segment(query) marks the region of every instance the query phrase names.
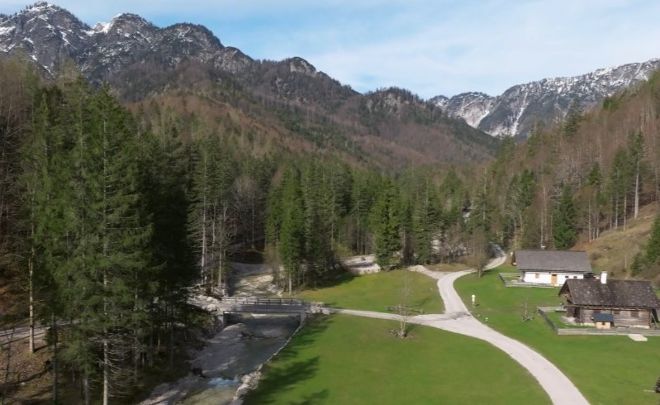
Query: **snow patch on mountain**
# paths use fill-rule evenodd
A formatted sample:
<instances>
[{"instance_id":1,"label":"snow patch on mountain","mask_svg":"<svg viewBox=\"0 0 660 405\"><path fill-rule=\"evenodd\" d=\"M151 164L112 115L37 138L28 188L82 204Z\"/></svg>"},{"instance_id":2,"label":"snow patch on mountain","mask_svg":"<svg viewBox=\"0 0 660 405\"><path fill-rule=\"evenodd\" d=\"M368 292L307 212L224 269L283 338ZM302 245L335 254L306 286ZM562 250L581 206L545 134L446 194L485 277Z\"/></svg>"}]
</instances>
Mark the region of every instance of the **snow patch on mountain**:
<instances>
[{"instance_id":1,"label":"snow patch on mountain","mask_svg":"<svg viewBox=\"0 0 660 405\"><path fill-rule=\"evenodd\" d=\"M589 109L600 103L606 98L640 82L648 79L652 73L660 67L660 58L641 63L635 63L600 69L580 76L548 78L533 82L513 86L497 97L491 97L482 93L465 93L449 98L441 96L428 100L443 109L450 116L463 119L470 125L495 136L512 135L525 138L537 123L543 122L547 124L563 119L573 103L584 109Z\"/></svg>"},{"instance_id":2,"label":"snow patch on mountain","mask_svg":"<svg viewBox=\"0 0 660 405\"><path fill-rule=\"evenodd\" d=\"M489 114L494 104L494 98L486 94L477 92L469 92L460 94L451 98L443 96L434 97L430 101L437 106L446 111L447 114L453 117L458 117L464 119L470 126L477 127L483 118Z\"/></svg>"}]
</instances>

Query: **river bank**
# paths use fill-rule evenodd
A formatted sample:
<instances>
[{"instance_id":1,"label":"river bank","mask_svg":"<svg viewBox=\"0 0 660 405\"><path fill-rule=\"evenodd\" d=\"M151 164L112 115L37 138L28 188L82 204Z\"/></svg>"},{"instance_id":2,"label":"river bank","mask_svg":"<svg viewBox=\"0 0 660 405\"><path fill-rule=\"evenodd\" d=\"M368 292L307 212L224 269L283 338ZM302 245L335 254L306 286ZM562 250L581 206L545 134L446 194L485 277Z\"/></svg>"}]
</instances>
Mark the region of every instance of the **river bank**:
<instances>
[{"instance_id":1,"label":"river bank","mask_svg":"<svg viewBox=\"0 0 660 405\"><path fill-rule=\"evenodd\" d=\"M299 316L243 316L233 320L238 323L228 325L216 334L206 340L204 348L193 354L190 363L191 374L172 383L162 384L154 389L148 399L141 402L141 405L158 405L182 403L187 404L212 404L217 405L230 404L241 383L241 378L255 370L285 345L289 338L299 326ZM200 375L193 375L192 370L198 371Z\"/></svg>"},{"instance_id":2,"label":"river bank","mask_svg":"<svg viewBox=\"0 0 660 405\"><path fill-rule=\"evenodd\" d=\"M180 403L190 405L218 405L231 404L244 379L253 380L255 371L276 353L283 348L300 324L300 316L282 315L243 315L230 317L227 325L210 337L205 339L201 350L190 353L190 373L185 377L173 382L162 384L155 388L147 400L141 401L141 405L167 405ZM278 293L272 282L272 273L265 264L252 264L232 263L232 291L235 296L272 296ZM197 305L203 308L212 306L214 299L201 297L196 297Z\"/></svg>"}]
</instances>

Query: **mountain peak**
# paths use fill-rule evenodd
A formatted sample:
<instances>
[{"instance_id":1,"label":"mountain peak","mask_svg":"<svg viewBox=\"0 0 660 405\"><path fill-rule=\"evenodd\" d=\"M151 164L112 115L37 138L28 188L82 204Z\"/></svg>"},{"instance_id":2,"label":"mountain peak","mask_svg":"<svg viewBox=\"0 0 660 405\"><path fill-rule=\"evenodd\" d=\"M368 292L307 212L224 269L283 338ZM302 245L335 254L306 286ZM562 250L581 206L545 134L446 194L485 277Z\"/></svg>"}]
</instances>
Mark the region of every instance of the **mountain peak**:
<instances>
[{"instance_id":1,"label":"mountain peak","mask_svg":"<svg viewBox=\"0 0 660 405\"><path fill-rule=\"evenodd\" d=\"M133 33L133 32L146 29L151 30L156 29L156 26L142 17L138 15L130 13L123 13L116 16L106 25L101 25L105 32L109 32L116 31L121 34L124 33Z\"/></svg>"},{"instance_id":2,"label":"mountain peak","mask_svg":"<svg viewBox=\"0 0 660 405\"><path fill-rule=\"evenodd\" d=\"M310 63L306 60L300 57L293 57L284 60L283 62L288 64L290 72L295 72L303 74L310 76L316 76L317 72L316 68Z\"/></svg>"},{"instance_id":3,"label":"mountain peak","mask_svg":"<svg viewBox=\"0 0 660 405\"><path fill-rule=\"evenodd\" d=\"M660 59L654 59L641 63L634 63L600 69L578 76L545 78L537 81L520 84L511 87L499 96L494 97L478 92L461 93L448 99L434 98L429 101L443 108L450 116L463 119L472 126L496 136L511 135L525 138L537 123L544 122L549 124L564 119L571 105L576 103L583 109L589 109L600 103L604 99L650 77L651 73L660 67Z\"/></svg>"},{"instance_id":4,"label":"mountain peak","mask_svg":"<svg viewBox=\"0 0 660 405\"><path fill-rule=\"evenodd\" d=\"M63 10L63 9L53 4L46 1L39 1L27 6L23 11L27 13L38 13Z\"/></svg>"}]
</instances>

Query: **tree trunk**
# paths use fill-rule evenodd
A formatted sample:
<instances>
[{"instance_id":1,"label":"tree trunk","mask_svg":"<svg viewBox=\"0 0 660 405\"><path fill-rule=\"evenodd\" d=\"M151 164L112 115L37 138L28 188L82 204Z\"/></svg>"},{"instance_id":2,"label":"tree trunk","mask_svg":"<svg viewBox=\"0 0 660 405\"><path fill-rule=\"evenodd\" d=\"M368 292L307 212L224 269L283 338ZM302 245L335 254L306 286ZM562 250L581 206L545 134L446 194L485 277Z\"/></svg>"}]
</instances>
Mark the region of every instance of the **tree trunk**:
<instances>
[{"instance_id":1,"label":"tree trunk","mask_svg":"<svg viewBox=\"0 0 660 405\"><path fill-rule=\"evenodd\" d=\"M83 401L85 405L90 405L91 403L90 391L89 382L89 377L86 372L83 376L82 382L83 388Z\"/></svg>"},{"instance_id":2,"label":"tree trunk","mask_svg":"<svg viewBox=\"0 0 660 405\"><path fill-rule=\"evenodd\" d=\"M201 252L200 267L202 279L202 284L205 285L207 284L206 261L206 257L207 253L206 250L207 246L206 235L206 193L203 198L202 218L201 231Z\"/></svg>"},{"instance_id":3,"label":"tree trunk","mask_svg":"<svg viewBox=\"0 0 660 405\"><path fill-rule=\"evenodd\" d=\"M51 327L53 338L53 352L52 371L53 375L52 386L52 391L53 403L57 405L59 396L58 377L59 372L58 370L59 366L58 355L58 335L57 320L54 313L51 318Z\"/></svg>"},{"instance_id":4,"label":"tree trunk","mask_svg":"<svg viewBox=\"0 0 660 405\"><path fill-rule=\"evenodd\" d=\"M33 277L34 271L34 247L32 247L31 257L28 262L29 274L29 281L28 285L29 293L29 349L31 353L35 353L35 325L34 302L34 281Z\"/></svg>"},{"instance_id":5,"label":"tree trunk","mask_svg":"<svg viewBox=\"0 0 660 405\"><path fill-rule=\"evenodd\" d=\"M614 229L618 229L619 219L619 201L618 194L615 198L615 202L614 221Z\"/></svg>"},{"instance_id":6,"label":"tree trunk","mask_svg":"<svg viewBox=\"0 0 660 405\"><path fill-rule=\"evenodd\" d=\"M109 318L107 294L109 285L107 268L103 268L102 280L103 286L103 337L102 341L103 359L102 371L103 377L102 405L109 405L110 376L109 355L108 326ZM109 249L108 223L108 219L107 215L108 211L107 192L107 173L108 159L106 153L107 149L106 130L106 122L103 122L103 182L103 242L102 253L103 257L107 258Z\"/></svg>"},{"instance_id":7,"label":"tree trunk","mask_svg":"<svg viewBox=\"0 0 660 405\"><path fill-rule=\"evenodd\" d=\"M591 199L589 199L588 206L588 239L590 243L592 240L592 218Z\"/></svg>"},{"instance_id":8,"label":"tree trunk","mask_svg":"<svg viewBox=\"0 0 660 405\"><path fill-rule=\"evenodd\" d=\"M637 219L639 212L639 191L640 182L639 163L638 161L637 166L635 181L635 185L634 206L634 218Z\"/></svg>"},{"instance_id":9,"label":"tree trunk","mask_svg":"<svg viewBox=\"0 0 660 405\"><path fill-rule=\"evenodd\" d=\"M173 307L170 307L170 311L169 334L169 365L170 369L173 369L174 365L175 338L174 337L174 311Z\"/></svg>"},{"instance_id":10,"label":"tree trunk","mask_svg":"<svg viewBox=\"0 0 660 405\"><path fill-rule=\"evenodd\" d=\"M623 210L622 214L623 218L623 229L626 230L627 226L627 194L629 193L625 193L624 196Z\"/></svg>"},{"instance_id":11,"label":"tree trunk","mask_svg":"<svg viewBox=\"0 0 660 405\"><path fill-rule=\"evenodd\" d=\"M290 270L288 273L288 291L290 297L292 294L292 278Z\"/></svg>"}]
</instances>

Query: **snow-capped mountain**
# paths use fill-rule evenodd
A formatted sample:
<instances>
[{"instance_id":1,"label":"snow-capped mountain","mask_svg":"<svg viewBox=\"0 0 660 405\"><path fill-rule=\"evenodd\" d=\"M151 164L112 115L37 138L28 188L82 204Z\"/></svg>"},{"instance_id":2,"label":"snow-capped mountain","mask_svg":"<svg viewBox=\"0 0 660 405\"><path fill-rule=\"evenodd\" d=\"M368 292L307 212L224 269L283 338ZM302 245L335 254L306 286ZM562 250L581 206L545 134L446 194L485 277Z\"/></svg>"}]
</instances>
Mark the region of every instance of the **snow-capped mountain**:
<instances>
[{"instance_id":1,"label":"snow-capped mountain","mask_svg":"<svg viewBox=\"0 0 660 405\"><path fill-rule=\"evenodd\" d=\"M0 56L22 55L34 61L45 76L55 77L73 67L79 69L92 84L108 83L121 100L139 103L151 98L180 97L178 105L187 103L185 96L195 96L195 103L206 103L209 109L225 117L242 117L240 124L252 119L255 124L245 132L272 125L270 134L286 134L319 144L330 144L356 154L361 144L380 162L449 162L476 161L490 157L497 146L497 140L457 119L449 117L435 106L406 91L392 90L361 94L318 70L309 62L297 56L279 61L254 60L235 48L225 46L206 27L185 23L160 28L136 14L120 14L108 22L88 25L63 8L46 2L38 2L10 16L0 16ZM278 138L278 142L298 142L297 138ZM228 110L241 113L229 115Z\"/></svg>"},{"instance_id":2,"label":"snow-capped mountain","mask_svg":"<svg viewBox=\"0 0 660 405\"><path fill-rule=\"evenodd\" d=\"M130 65L137 63L153 63L173 67L186 58L192 58L230 72L239 70L253 61L235 48L224 47L216 37L205 27L192 24L177 24L163 28L157 27L139 16L132 14L120 14L107 23L99 23L92 28L64 9L46 2L38 2L11 16L0 17L0 54L26 54L47 72L54 74L68 59L77 64L86 76L95 81L107 80L109 76Z\"/></svg>"},{"instance_id":3,"label":"snow-capped mountain","mask_svg":"<svg viewBox=\"0 0 660 405\"><path fill-rule=\"evenodd\" d=\"M470 92L457 95L451 98L441 96L433 97L430 101L444 110L453 116L457 116L465 120L470 126L477 127L480 121L488 115L492 109L494 104L494 98L486 94L478 92Z\"/></svg>"},{"instance_id":4,"label":"snow-capped mountain","mask_svg":"<svg viewBox=\"0 0 660 405\"><path fill-rule=\"evenodd\" d=\"M584 75L572 77L552 78L513 86L500 95L492 97L482 93L463 93L450 98L442 96L434 97L429 101L445 110L448 115L464 119L469 125L495 136L511 135L523 138L527 136L536 124L541 122L550 123L563 119L574 103L582 109L588 109L602 102L605 98L623 90L641 81L647 80L654 71L660 68L660 58L641 63L633 63L611 68L601 69Z\"/></svg>"}]
</instances>

